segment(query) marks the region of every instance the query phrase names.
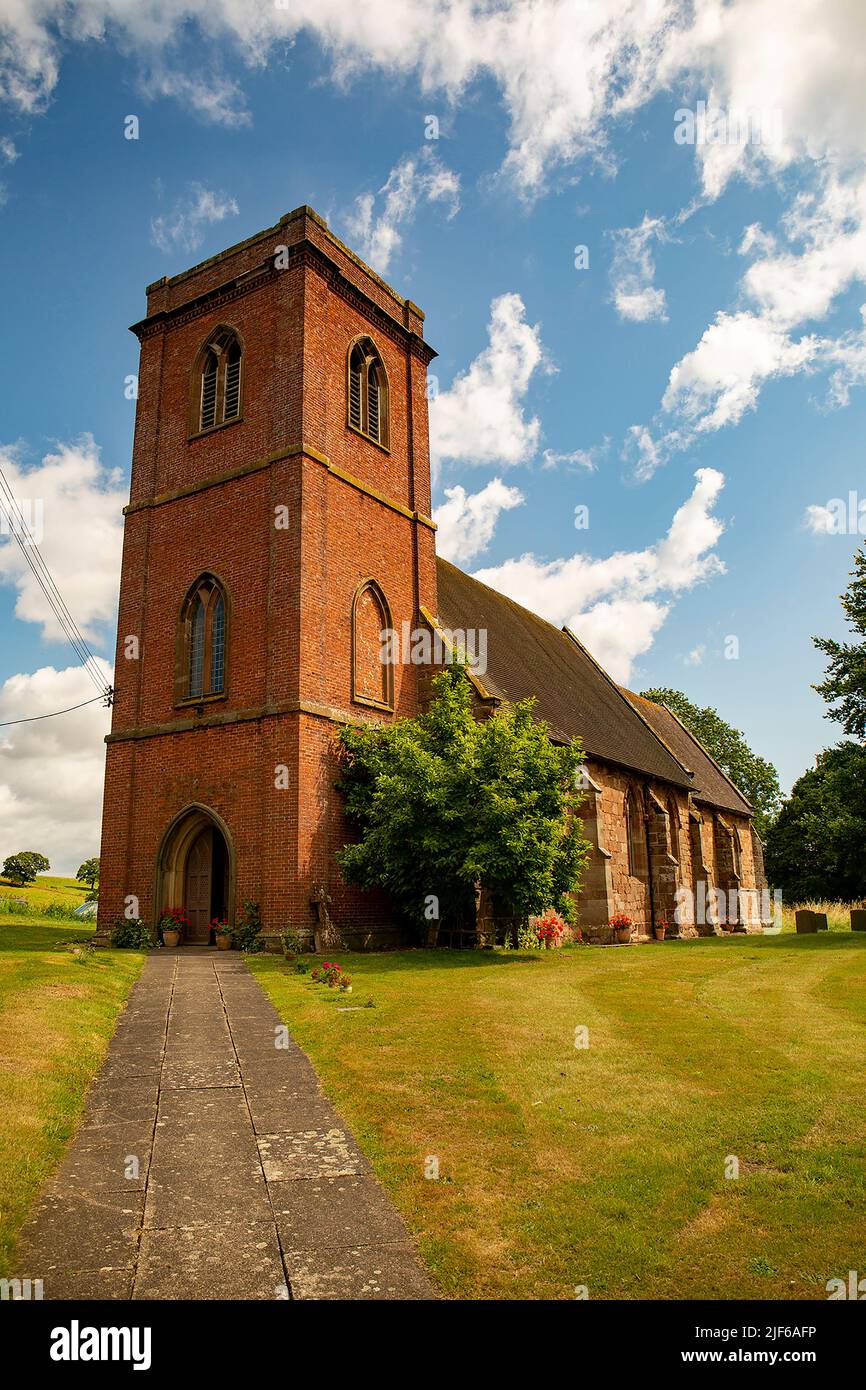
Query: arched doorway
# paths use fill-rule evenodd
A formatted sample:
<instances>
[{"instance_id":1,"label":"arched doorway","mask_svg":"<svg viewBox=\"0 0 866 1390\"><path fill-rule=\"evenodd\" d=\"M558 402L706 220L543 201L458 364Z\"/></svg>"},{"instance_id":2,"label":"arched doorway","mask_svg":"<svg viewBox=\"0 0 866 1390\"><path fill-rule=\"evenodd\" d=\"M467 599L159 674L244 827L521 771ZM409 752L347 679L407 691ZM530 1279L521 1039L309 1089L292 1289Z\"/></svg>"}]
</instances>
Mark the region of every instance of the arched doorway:
<instances>
[{"instance_id":1,"label":"arched doorway","mask_svg":"<svg viewBox=\"0 0 866 1390\"><path fill-rule=\"evenodd\" d=\"M210 940L210 922L215 918L230 919L233 896L234 864L231 842L227 827L215 813L203 806L192 806L185 809L170 825L163 840L158 861L156 900L159 914L171 907L184 907L191 925L185 939L188 944L207 944Z\"/></svg>"}]
</instances>

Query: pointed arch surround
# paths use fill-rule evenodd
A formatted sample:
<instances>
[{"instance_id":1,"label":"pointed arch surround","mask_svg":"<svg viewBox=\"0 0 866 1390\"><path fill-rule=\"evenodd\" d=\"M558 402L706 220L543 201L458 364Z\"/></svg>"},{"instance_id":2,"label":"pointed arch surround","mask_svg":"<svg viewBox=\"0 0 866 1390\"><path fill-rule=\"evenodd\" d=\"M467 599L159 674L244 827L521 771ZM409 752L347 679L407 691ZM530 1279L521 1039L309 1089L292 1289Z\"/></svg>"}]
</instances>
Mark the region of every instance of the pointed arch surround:
<instances>
[{"instance_id":1,"label":"pointed arch surround","mask_svg":"<svg viewBox=\"0 0 866 1390\"><path fill-rule=\"evenodd\" d=\"M366 436L381 447L388 449L390 436L390 393L387 372L378 350L372 340L365 336L354 340L349 348L347 364L347 421L350 428Z\"/></svg>"},{"instance_id":2,"label":"pointed arch surround","mask_svg":"<svg viewBox=\"0 0 866 1390\"><path fill-rule=\"evenodd\" d=\"M227 326L222 326L213 331L198 353L193 369L190 408L190 434L194 436L240 419L242 415L244 345L235 329Z\"/></svg>"},{"instance_id":3,"label":"pointed arch surround","mask_svg":"<svg viewBox=\"0 0 866 1390\"><path fill-rule=\"evenodd\" d=\"M382 658L390 645L384 642L383 633L392 631L392 619L389 605L381 588L374 579L367 579L356 590L352 605L352 701L392 712L394 701L393 662Z\"/></svg>"},{"instance_id":4,"label":"pointed arch surround","mask_svg":"<svg viewBox=\"0 0 866 1390\"><path fill-rule=\"evenodd\" d=\"M227 690L228 620L228 603L225 589L219 578L206 572L197 579L188 592L181 610L178 635L175 689L175 703L199 702L224 698Z\"/></svg>"},{"instance_id":5,"label":"pointed arch surround","mask_svg":"<svg viewBox=\"0 0 866 1390\"><path fill-rule=\"evenodd\" d=\"M208 923L216 916L234 922L236 858L232 835L226 823L214 808L193 801L174 816L164 832L155 864L154 900L156 921L170 907L190 908L189 894L198 890L200 900L196 916L190 916L191 927L187 942L205 944L209 938ZM204 876L201 871L203 859L208 865ZM198 863L190 864L198 848ZM203 838L207 854L201 854ZM199 870L193 876L191 869Z\"/></svg>"}]
</instances>

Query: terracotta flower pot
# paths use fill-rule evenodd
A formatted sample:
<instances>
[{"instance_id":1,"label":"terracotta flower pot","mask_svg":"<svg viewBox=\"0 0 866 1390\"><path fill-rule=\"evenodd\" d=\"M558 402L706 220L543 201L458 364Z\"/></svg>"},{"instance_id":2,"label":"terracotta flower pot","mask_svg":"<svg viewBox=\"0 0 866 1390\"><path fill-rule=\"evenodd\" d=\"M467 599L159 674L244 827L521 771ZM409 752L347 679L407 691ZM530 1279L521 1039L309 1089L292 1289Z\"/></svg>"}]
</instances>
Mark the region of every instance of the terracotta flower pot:
<instances>
[{"instance_id":1,"label":"terracotta flower pot","mask_svg":"<svg viewBox=\"0 0 866 1390\"><path fill-rule=\"evenodd\" d=\"M654 935L656 940L664 941L666 930L665 926L656 925L654 928Z\"/></svg>"},{"instance_id":2,"label":"terracotta flower pot","mask_svg":"<svg viewBox=\"0 0 866 1390\"><path fill-rule=\"evenodd\" d=\"M218 949L223 950L230 950L232 943L232 934L229 932L224 932L216 934L216 940Z\"/></svg>"},{"instance_id":3,"label":"terracotta flower pot","mask_svg":"<svg viewBox=\"0 0 866 1390\"><path fill-rule=\"evenodd\" d=\"M168 948L177 948L179 944L180 934L178 930L169 930L163 929L163 945Z\"/></svg>"},{"instance_id":4,"label":"terracotta flower pot","mask_svg":"<svg viewBox=\"0 0 866 1390\"><path fill-rule=\"evenodd\" d=\"M616 928L616 932L617 942L621 944L625 944L629 942L631 938L631 926L621 926Z\"/></svg>"}]
</instances>

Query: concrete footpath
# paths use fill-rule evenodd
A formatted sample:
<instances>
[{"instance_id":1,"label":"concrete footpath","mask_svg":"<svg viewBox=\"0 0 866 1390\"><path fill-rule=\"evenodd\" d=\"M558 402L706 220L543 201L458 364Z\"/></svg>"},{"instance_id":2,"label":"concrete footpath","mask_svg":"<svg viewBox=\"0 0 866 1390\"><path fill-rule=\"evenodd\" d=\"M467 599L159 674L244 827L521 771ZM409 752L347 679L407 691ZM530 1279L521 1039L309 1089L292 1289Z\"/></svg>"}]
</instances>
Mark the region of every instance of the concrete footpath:
<instances>
[{"instance_id":1,"label":"concrete footpath","mask_svg":"<svg viewBox=\"0 0 866 1390\"><path fill-rule=\"evenodd\" d=\"M54 1177L46 1185L18 1244L18 1276L43 1280L45 1299L427 1299L435 1296L399 1217L336 1110L324 1096L311 1063L294 1041L276 1047L281 1020L238 953L189 948L152 952L121 1016L104 1064L88 1093L83 1121Z\"/></svg>"}]
</instances>

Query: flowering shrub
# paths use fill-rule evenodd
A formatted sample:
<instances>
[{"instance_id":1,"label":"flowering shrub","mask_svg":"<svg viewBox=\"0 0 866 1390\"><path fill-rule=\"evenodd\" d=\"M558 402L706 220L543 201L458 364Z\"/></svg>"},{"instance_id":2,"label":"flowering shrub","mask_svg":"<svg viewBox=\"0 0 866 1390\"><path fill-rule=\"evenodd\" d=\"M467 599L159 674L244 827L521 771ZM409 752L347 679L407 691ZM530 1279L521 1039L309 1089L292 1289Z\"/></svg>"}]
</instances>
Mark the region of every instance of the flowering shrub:
<instances>
[{"instance_id":1,"label":"flowering shrub","mask_svg":"<svg viewBox=\"0 0 866 1390\"><path fill-rule=\"evenodd\" d=\"M215 917L210 924L211 929L218 935L229 933L231 928L227 920L223 920Z\"/></svg>"},{"instance_id":2,"label":"flowering shrub","mask_svg":"<svg viewBox=\"0 0 866 1390\"><path fill-rule=\"evenodd\" d=\"M326 961L319 967L315 967L311 972L311 979L317 983L325 983L330 987L336 987L340 982L342 978L350 978L344 977L342 967L336 962Z\"/></svg>"},{"instance_id":3,"label":"flowering shrub","mask_svg":"<svg viewBox=\"0 0 866 1390\"><path fill-rule=\"evenodd\" d=\"M530 924L540 945L552 947L557 947L561 945L569 929L567 923L561 915L551 908L542 915L530 919Z\"/></svg>"}]
</instances>

